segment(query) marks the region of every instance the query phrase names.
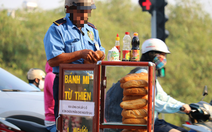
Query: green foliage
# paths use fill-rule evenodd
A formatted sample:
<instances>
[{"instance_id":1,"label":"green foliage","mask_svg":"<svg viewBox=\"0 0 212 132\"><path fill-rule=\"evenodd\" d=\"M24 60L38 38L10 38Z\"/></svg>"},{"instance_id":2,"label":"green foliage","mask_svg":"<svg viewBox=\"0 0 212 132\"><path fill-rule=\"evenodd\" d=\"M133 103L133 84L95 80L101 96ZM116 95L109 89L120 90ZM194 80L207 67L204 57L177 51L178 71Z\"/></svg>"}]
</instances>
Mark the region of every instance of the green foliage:
<instances>
[{"instance_id":1,"label":"green foliage","mask_svg":"<svg viewBox=\"0 0 212 132\"><path fill-rule=\"evenodd\" d=\"M162 78L158 78L165 91L170 95L180 101L187 103L192 103L200 101L202 94L203 88L206 84L209 89L209 94L212 93L211 83L212 77L211 78L212 64L211 60L212 52L211 42L212 30L212 19L202 10L201 5L190 0L178 0L177 5L167 5L167 12L170 20L166 23L166 28L170 33L169 37L165 40L172 54L167 55L166 77ZM16 17L14 18L7 16L7 11L5 10L0 11L0 48L0 67L5 69L26 81L26 74L29 69L33 67L40 68L44 70L46 59L43 43L43 39L45 34L52 22L64 16L64 9L60 8L55 10L35 12L28 12L21 10L16 10ZM97 9L92 11L89 21L97 27L99 32L102 44L106 50L106 54L114 46L116 34L118 33L120 37L121 47L122 49L122 39L126 31L130 32L132 37L133 32L138 32L141 44L146 39L151 38L151 15L146 12L142 12L139 5L133 5L127 0L110 0L105 2L97 1L96 3ZM116 69L107 70L108 83L110 83L109 88L112 83L114 83L124 74L128 73L129 69L124 68ZM180 126L184 120L188 120L187 116L183 116L178 114L166 114L165 119L170 122ZM204 101L209 102L211 98L207 96ZM185 3L182 5L179 3Z\"/></svg>"},{"instance_id":2,"label":"green foliage","mask_svg":"<svg viewBox=\"0 0 212 132\"><path fill-rule=\"evenodd\" d=\"M212 28L211 27L212 21L208 14L204 12L199 4L184 0L173 6L168 7L169 13L169 20L166 25L166 29L169 29L170 35L166 42L169 47L171 54L167 56L168 62L166 68L166 77L160 79L161 84L166 92L176 99L183 102L188 103L193 103L197 102L201 100L204 86L207 85L209 93L212 93L211 82L211 73L212 69L211 64L212 48L210 44L212 32ZM174 114L166 114L165 118L167 121L175 123L177 125L181 125L180 120L184 120L188 120L187 116L181 116ZM208 95L203 101L210 102L211 98ZM172 116L179 116L179 120ZM179 3L183 3L186 5L180 5ZM172 118L176 119L173 122Z\"/></svg>"},{"instance_id":3,"label":"green foliage","mask_svg":"<svg viewBox=\"0 0 212 132\"><path fill-rule=\"evenodd\" d=\"M15 14L15 18L8 16L6 10L0 11L0 23L1 21L0 30L0 48L1 46L0 53L0 66L5 69L11 72L15 75L26 81L26 74L29 69L33 67L40 68L45 71L45 66L46 58L44 50L43 41L44 36L49 27L52 23L54 21L65 15L58 8L57 10L37 12L29 12L21 10L16 10Z\"/></svg>"}]
</instances>

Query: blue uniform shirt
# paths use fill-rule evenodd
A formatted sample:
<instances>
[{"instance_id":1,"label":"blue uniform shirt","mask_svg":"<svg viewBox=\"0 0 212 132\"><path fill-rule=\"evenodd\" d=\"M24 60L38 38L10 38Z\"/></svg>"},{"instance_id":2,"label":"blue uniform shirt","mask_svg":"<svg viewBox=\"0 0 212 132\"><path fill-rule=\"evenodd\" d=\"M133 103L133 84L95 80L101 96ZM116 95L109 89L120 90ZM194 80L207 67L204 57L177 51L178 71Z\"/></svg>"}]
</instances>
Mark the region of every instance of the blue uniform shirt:
<instances>
[{"instance_id":1,"label":"blue uniform shirt","mask_svg":"<svg viewBox=\"0 0 212 132\"><path fill-rule=\"evenodd\" d=\"M95 41L99 43L98 44L100 48L100 50L105 52L105 50L101 45L101 43L97 29L96 29L92 27L87 24L84 24L84 27L82 27L81 31L74 25L73 24L69 18L70 14L68 13L67 13L65 18L66 22L60 25L52 24L48 30L44 38L44 44L47 60L49 60L63 53L69 53L85 49L90 49L94 51L96 51ZM84 63L84 59L81 58L81 59L75 61L70 64L82 64ZM59 73L59 66L55 67L53 67L53 72L55 73ZM84 34L84 35L80 32L82 31Z\"/></svg>"}]
</instances>

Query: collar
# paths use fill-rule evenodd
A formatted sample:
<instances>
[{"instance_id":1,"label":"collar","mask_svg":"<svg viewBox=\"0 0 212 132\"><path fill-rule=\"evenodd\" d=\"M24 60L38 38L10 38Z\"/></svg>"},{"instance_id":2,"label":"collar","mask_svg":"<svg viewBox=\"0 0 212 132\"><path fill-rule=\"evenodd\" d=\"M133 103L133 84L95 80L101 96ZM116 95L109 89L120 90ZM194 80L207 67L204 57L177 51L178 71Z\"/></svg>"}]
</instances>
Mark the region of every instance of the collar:
<instances>
[{"instance_id":1,"label":"collar","mask_svg":"<svg viewBox=\"0 0 212 132\"><path fill-rule=\"evenodd\" d=\"M70 17L70 13L66 13L66 17L65 18L68 26L70 26L72 28L76 27L69 18Z\"/></svg>"}]
</instances>

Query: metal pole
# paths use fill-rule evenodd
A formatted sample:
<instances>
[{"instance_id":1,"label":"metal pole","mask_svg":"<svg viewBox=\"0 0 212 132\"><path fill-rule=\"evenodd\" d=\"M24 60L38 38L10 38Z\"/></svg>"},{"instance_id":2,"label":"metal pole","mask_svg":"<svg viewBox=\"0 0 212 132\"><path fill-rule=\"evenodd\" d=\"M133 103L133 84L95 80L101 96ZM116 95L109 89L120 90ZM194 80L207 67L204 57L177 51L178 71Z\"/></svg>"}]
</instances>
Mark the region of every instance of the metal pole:
<instances>
[{"instance_id":1,"label":"metal pole","mask_svg":"<svg viewBox=\"0 0 212 132\"><path fill-rule=\"evenodd\" d=\"M156 10L154 9L152 14L151 25L151 34L152 38L156 38L157 37L157 33L156 30L157 32L156 25Z\"/></svg>"}]
</instances>

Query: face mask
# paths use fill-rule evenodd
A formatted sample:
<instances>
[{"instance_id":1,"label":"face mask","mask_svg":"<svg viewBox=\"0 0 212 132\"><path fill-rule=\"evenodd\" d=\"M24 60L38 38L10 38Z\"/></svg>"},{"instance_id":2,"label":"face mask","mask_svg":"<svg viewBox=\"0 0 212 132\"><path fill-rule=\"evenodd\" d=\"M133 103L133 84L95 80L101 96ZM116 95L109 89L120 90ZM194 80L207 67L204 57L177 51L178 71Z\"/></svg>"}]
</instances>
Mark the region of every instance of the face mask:
<instances>
[{"instance_id":1,"label":"face mask","mask_svg":"<svg viewBox=\"0 0 212 132\"><path fill-rule=\"evenodd\" d=\"M156 70L160 69L166 65L166 57L162 55L159 55L159 54L153 59L153 63L157 64L156 65Z\"/></svg>"},{"instance_id":2,"label":"face mask","mask_svg":"<svg viewBox=\"0 0 212 132\"><path fill-rule=\"evenodd\" d=\"M44 89L44 82L45 81L41 80L40 79L38 87L41 89Z\"/></svg>"}]
</instances>

